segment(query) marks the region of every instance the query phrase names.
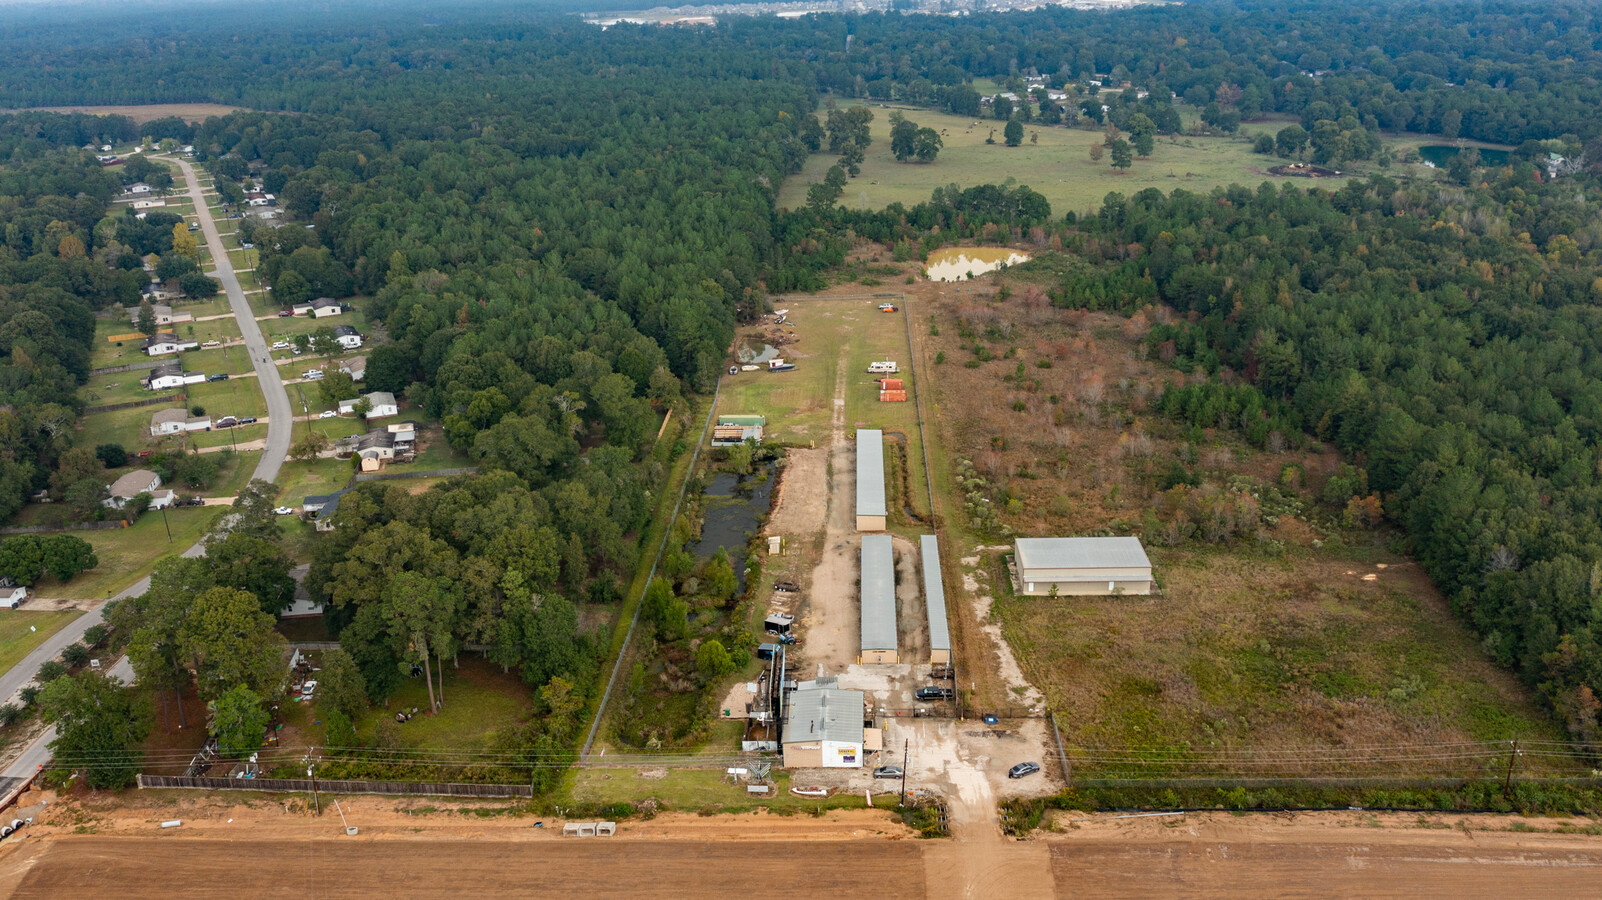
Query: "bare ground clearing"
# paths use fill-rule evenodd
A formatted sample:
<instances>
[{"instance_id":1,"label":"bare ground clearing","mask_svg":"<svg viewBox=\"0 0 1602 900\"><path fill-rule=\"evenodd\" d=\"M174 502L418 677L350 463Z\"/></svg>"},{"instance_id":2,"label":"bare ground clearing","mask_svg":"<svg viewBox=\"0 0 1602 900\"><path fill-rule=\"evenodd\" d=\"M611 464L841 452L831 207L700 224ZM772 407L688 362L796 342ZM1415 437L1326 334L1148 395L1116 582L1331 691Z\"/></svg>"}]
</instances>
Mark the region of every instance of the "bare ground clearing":
<instances>
[{"instance_id":1,"label":"bare ground clearing","mask_svg":"<svg viewBox=\"0 0 1602 900\"><path fill-rule=\"evenodd\" d=\"M213 116L223 116L246 108L212 103L178 103L172 104L87 106L58 106L0 110L4 113L35 111L65 113L81 113L98 116L115 115L127 116L137 124L141 124L165 117L176 116L190 122L199 122Z\"/></svg>"}]
</instances>

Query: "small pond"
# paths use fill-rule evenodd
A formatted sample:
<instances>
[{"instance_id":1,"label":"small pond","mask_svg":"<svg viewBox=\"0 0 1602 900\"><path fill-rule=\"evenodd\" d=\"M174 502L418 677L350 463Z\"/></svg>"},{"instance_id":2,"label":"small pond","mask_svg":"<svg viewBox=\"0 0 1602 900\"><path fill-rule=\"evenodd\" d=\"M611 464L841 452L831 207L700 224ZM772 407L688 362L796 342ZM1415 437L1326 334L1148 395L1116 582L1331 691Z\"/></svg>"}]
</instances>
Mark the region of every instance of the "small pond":
<instances>
[{"instance_id":1,"label":"small pond","mask_svg":"<svg viewBox=\"0 0 1602 900\"><path fill-rule=\"evenodd\" d=\"M1419 155L1425 162L1439 168L1445 167L1454 156L1466 149L1448 145L1427 145L1419 147ZM1485 148L1477 148L1479 153L1482 165L1497 166L1506 164L1510 157L1510 151Z\"/></svg>"},{"instance_id":2,"label":"small pond","mask_svg":"<svg viewBox=\"0 0 1602 900\"><path fill-rule=\"evenodd\" d=\"M749 539L758 529L763 518L769 512L774 481L775 464L772 460L754 464L752 474L742 476L726 472L716 472L704 492L704 519L700 539L693 544L692 553L701 558L712 558L720 548L726 549L743 595L745 588L745 565Z\"/></svg>"},{"instance_id":3,"label":"small pond","mask_svg":"<svg viewBox=\"0 0 1602 900\"><path fill-rule=\"evenodd\" d=\"M994 271L1005 265L1016 265L1028 261L1030 256L1007 248L983 247L944 248L930 254L925 265L930 280L947 282L963 280Z\"/></svg>"}]
</instances>

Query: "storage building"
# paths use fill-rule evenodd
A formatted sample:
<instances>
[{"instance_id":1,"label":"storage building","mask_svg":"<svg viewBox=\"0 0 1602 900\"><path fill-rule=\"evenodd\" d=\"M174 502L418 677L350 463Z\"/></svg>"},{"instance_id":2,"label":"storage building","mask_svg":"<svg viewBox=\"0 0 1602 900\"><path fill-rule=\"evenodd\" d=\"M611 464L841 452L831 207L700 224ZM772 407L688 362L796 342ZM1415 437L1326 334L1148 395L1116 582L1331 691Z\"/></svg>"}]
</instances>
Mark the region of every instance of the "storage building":
<instances>
[{"instance_id":1,"label":"storage building","mask_svg":"<svg viewBox=\"0 0 1602 900\"><path fill-rule=\"evenodd\" d=\"M856 527L858 531L884 531L887 515L883 442L882 431L875 429L859 429L857 433L856 512Z\"/></svg>"},{"instance_id":2,"label":"storage building","mask_svg":"<svg viewBox=\"0 0 1602 900\"><path fill-rule=\"evenodd\" d=\"M784 766L788 768L857 768L863 766L865 751L865 699L862 691L834 688L813 687L797 690L790 694L785 717L782 742Z\"/></svg>"},{"instance_id":3,"label":"storage building","mask_svg":"<svg viewBox=\"0 0 1602 900\"><path fill-rule=\"evenodd\" d=\"M861 640L860 661L864 664L898 664L897 629L894 556L891 536L882 535L864 535L861 545Z\"/></svg>"},{"instance_id":4,"label":"storage building","mask_svg":"<svg viewBox=\"0 0 1602 900\"><path fill-rule=\"evenodd\" d=\"M879 398L881 402L905 402L907 398L907 392L904 386L904 381L899 378L879 378L880 388L880 394Z\"/></svg>"},{"instance_id":5,"label":"storage building","mask_svg":"<svg viewBox=\"0 0 1602 900\"><path fill-rule=\"evenodd\" d=\"M920 536L925 603L929 627L930 661L931 665L949 665L951 661L951 647L937 537L933 534Z\"/></svg>"},{"instance_id":6,"label":"storage building","mask_svg":"<svg viewBox=\"0 0 1602 900\"><path fill-rule=\"evenodd\" d=\"M1151 563L1136 537L1087 537L1083 538L1019 538L1015 544L1014 588L1021 594L1030 596L1071 595L1150 594L1152 587Z\"/></svg>"}]
</instances>

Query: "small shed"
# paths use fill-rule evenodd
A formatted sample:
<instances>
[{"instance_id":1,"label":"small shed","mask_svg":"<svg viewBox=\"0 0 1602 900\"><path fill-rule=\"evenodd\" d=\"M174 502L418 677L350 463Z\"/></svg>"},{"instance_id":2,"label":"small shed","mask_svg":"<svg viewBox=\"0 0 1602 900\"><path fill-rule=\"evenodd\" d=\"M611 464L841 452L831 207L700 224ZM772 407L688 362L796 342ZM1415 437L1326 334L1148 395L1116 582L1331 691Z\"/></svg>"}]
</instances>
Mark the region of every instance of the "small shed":
<instances>
[{"instance_id":1,"label":"small shed","mask_svg":"<svg viewBox=\"0 0 1602 900\"><path fill-rule=\"evenodd\" d=\"M1020 538L1016 540L1013 573L1015 591L1026 596L1073 595L1151 594L1153 581L1151 564L1138 538L1131 537Z\"/></svg>"},{"instance_id":2,"label":"small shed","mask_svg":"<svg viewBox=\"0 0 1602 900\"><path fill-rule=\"evenodd\" d=\"M767 616L764 621L764 630L768 633L781 635L790 633L794 620L794 616L782 613L775 613Z\"/></svg>"},{"instance_id":3,"label":"small shed","mask_svg":"<svg viewBox=\"0 0 1602 900\"><path fill-rule=\"evenodd\" d=\"M0 608L15 609L23 603L27 596L27 588L16 584L8 577L0 576Z\"/></svg>"},{"instance_id":4,"label":"small shed","mask_svg":"<svg viewBox=\"0 0 1602 900\"><path fill-rule=\"evenodd\" d=\"M857 433L856 450L856 527L858 531L883 531L886 526L887 511L883 441L882 431L875 429L859 429Z\"/></svg>"},{"instance_id":5,"label":"small shed","mask_svg":"<svg viewBox=\"0 0 1602 900\"><path fill-rule=\"evenodd\" d=\"M905 402L907 398L907 392L902 378L879 378L880 388L879 398L881 402Z\"/></svg>"},{"instance_id":6,"label":"small shed","mask_svg":"<svg viewBox=\"0 0 1602 900\"><path fill-rule=\"evenodd\" d=\"M863 664L894 664L899 663L893 544L890 535L864 535L861 545L861 598L860 659Z\"/></svg>"}]
</instances>

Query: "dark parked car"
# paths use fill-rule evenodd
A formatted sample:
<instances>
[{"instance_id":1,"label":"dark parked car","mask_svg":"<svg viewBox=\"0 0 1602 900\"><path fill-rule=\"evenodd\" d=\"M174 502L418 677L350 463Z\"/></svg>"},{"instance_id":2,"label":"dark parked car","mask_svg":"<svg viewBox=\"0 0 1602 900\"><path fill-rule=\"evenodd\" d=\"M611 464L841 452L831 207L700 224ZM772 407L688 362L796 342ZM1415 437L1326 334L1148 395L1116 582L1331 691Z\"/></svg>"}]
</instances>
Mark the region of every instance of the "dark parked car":
<instances>
[{"instance_id":1,"label":"dark parked car","mask_svg":"<svg viewBox=\"0 0 1602 900\"><path fill-rule=\"evenodd\" d=\"M239 421L234 417L228 415L217 420L213 423L213 427L218 428L230 428L239 424Z\"/></svg>"},{"instance_id":2,"label":"dark parked car","mask_svg":"<svg viewBox=\"0 0 1602 900\"><path fill-rule=\"evenodd\" d=\"M258 421L257 417L251 416L246 416L238 420L238 424L243 425L254 424Z\"/></svg>"},{"instance_id":3,"label":"dark parked car","mask_svg":"<svg viewBox=\"0 0 1602 900\"><path fill-rule=\"evenodd\" d=\"M783 592L799 592L799 586L795 581L785 581L779 581L774 584L774 589Z\"/></svg>"},{"instance_id":4,"label":"dark parked car","mask_svg":"<svg viewBox=\"0 0 1602 900\"><path fill-rule=\"evenodd\" d=\"M953 689L935 686L926 686L917 689L915 693L916 699L928 701L933 700L947 700L954 699L955 695Z\"/></svg>"},{"instance_id":5,"label":"dark parked car","mask_svg":"<svg viewBox=\"0 0 1602 900\"><path fill-rule=\"evenodd\" d=\"M876 767L873 771L873 778L885 778L896 779L902 777L904 773L901 767L890 765Z\"/></svg>"},{"instance_id":6,"label":"dark parked car","mask_svg":"<svg viewBox=\"0 0 1602 900\"><path fill-rule=\"evenodd\" d=\"M225 373L217 373L219 374L214 374L207 377L207 382L219 382L228 380L230 376Z\"/></svg>"},{"instance_id":7,"label":"dark parked car","mask_svg":"<svg viewBox=\"0 0 1602 900\"><path fill-rule=\"evenodd\" d=\"M1040 772L1040 765L1036 762L1023 762L1012 767L1008 772L1008 777L1014 779L1025 777Z\"/></svg>"}]
</instances>

